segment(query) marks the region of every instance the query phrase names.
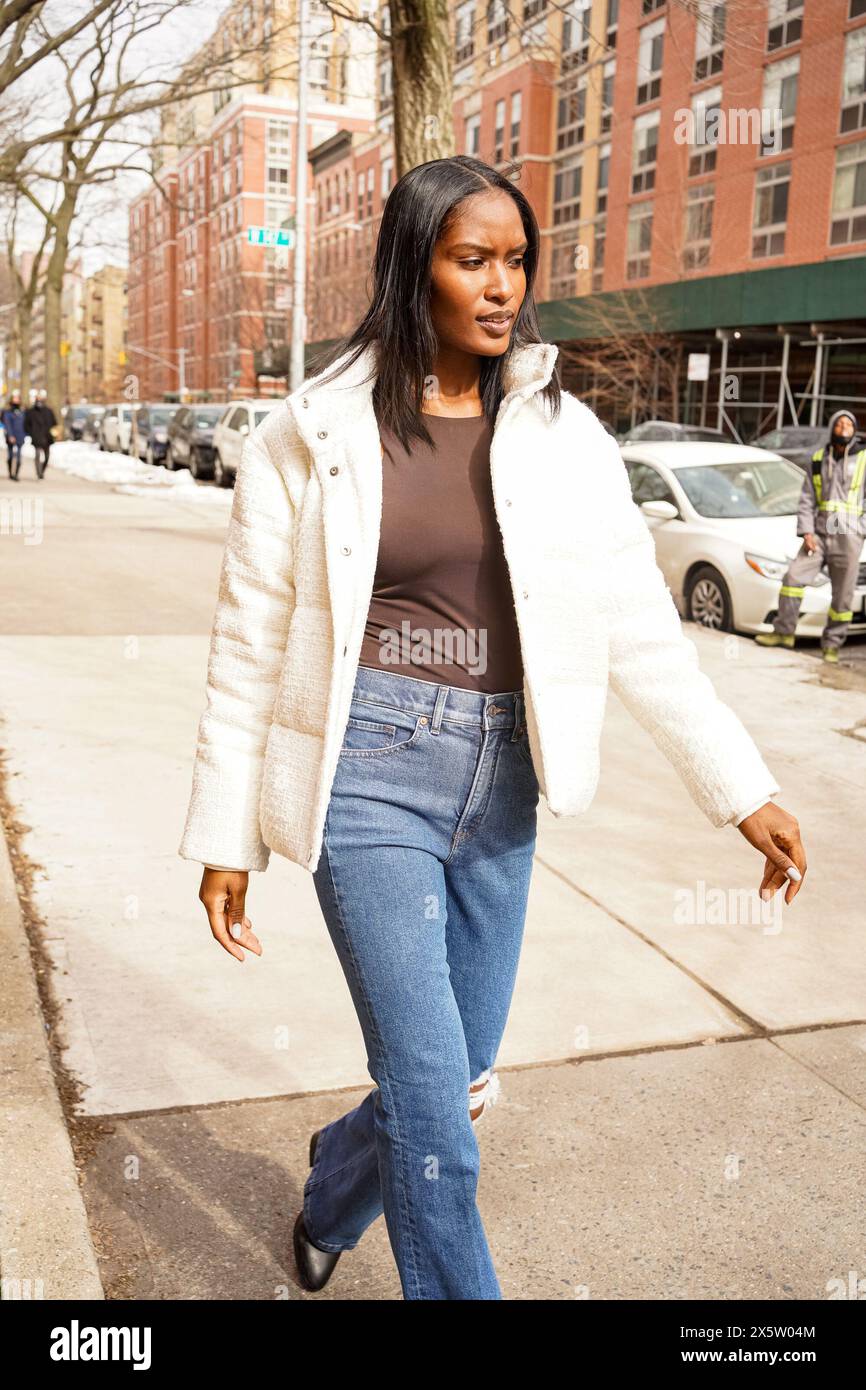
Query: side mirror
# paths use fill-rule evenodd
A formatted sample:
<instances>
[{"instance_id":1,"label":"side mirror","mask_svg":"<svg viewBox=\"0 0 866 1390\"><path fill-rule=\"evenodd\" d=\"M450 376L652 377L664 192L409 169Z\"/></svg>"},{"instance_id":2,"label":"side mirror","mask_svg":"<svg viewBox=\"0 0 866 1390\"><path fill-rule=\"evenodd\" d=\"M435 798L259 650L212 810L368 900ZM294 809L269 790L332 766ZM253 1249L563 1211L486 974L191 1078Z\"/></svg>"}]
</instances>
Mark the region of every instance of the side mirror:
<instances>
[{"instance_id":1,"label":"side mirror","mask_svg":"<svg viewBox=\"0 0 866 1390\"><path fill-rule=\"evenodd\" d=\"M673 504L664 500L649 500L640 504L640 510L646 515L661 520L669 520L677 518L679 514L677 507Z\"/></svg>"}]
</instances>

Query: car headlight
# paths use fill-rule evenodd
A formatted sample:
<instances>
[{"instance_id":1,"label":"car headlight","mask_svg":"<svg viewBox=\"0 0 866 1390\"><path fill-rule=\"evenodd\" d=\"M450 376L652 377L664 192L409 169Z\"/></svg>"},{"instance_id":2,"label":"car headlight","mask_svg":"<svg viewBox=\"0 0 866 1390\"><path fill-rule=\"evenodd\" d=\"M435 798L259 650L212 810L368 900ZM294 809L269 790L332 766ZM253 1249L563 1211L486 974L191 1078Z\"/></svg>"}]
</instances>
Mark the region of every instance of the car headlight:
<instances>
[{"instance_id":1,"label":"car headlight","mask_svg":"<svg viewBox=\"0 0 866 1390\"><path fill-rule=\"evenodd\" d=\"M784 578L791 560L778 560L745 552L744 557L748 565L755 571L764 577L776 581L780 581ZM810 581L811 586L820 587L829 583L830 579L826 571L821 571L814 580Z\"/></svg>"},{"instance_id":2,"label":"car headlight","mask_svg":"<svg viewBox=\"0 0 866 1390\"><path fill-rule=\"evenodd\" d=\"M773 580L782 580L788 568L788 561L775 559L745 552L744 557L746 562L752 569L763 577Z\"/></svg>"}]
</instances>

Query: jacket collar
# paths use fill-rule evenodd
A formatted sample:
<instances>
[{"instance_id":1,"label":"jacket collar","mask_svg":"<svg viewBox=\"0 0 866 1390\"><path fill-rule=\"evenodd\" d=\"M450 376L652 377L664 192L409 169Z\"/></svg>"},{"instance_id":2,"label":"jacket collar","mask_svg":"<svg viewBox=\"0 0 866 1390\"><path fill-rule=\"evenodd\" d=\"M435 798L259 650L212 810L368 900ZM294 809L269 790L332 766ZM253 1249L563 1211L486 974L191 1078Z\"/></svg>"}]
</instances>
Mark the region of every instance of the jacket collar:
<instances>
[{"instance_id":1,"label":"jacket collar","mask_svg":"<svg viewBox=\"0 0 866 1390\"><path fill-rule=\"evenodd\" d=\"M347 363L350 354L346 353L334 363L306 380L299 389L286 398L299 425L327 419L332 432L345 433L371 407L373 387L376 375L376 355L373 346L368 346L355 363L340 370L333 380L323 383L323 378ZM503 406L511 395L525 400L545 387L551 379L559 350L554 344L538 343L521 346L512 351L503 374L504 395Z\"/></svg>"}]
</instances>

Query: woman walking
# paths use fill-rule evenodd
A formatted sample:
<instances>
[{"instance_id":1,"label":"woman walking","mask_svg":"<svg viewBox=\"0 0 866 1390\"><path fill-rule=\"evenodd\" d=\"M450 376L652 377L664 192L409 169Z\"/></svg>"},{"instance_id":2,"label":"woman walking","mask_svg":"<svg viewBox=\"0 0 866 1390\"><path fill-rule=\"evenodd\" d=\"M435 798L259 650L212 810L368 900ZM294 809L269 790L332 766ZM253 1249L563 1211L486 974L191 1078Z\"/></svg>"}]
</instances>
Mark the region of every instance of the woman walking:
<instances>
[{"instance_id":1,"label":"woman walking","mask_svg":"<svg viewBox=\"0 0 866 1390\"><path fill-rule=\"evenodd\" d=\"M499 1086L494 1065L510 1004L523 931L541 792L554 815L577 815L591 804L598 777L598 746L607 689L611 686L654 737L713 826L735 823L765 858L762 888L794 898L806 867L796 819L769 800L779 789L738 717L718 699L681 627L617 448L590 410L559 387L555 347L541 342L533 296L540 237L530 205L510 180L478 160L461 157L425 163L399 179L385 206L376 249L371 307L328 364L265 420L248 443L238 475L213 633L190 805L180 853L205 865L200 893L215 939L237 959L262 950L245 910L249 871L265 869L271 848L308 869L362 1027L373 1088L360 1105L311 1136L309 1175L294 1230L294 1253L304 1287L323 1288L339 1258L383 1211L405 1299L498 1299L502 1296L476 1202L479 1156L475 1125Z\"/></svg>"}]
</instances>

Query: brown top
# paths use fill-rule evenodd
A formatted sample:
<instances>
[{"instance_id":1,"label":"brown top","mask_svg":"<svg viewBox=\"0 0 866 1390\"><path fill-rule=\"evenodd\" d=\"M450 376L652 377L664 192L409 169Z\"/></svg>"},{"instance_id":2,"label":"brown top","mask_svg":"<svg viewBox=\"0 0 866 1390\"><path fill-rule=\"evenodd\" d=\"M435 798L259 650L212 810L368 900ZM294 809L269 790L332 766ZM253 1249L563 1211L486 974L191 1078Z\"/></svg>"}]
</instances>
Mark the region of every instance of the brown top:
<instances>
[{"instance_id":1,"label":"brown top","mask_svg":"<svg viewBox=\"0 0 866 1390\"><path fill-rule=\"evenodd\" d=\"M513 596L493 501L489 458L492 428L486 417L454 418L424 415L435 448L413 439L408 454L390 430L381 426L383 482L382 524L373 593L360 654L360 664L489 694L523 690L523 668Z\"/></svg>"}]
</instances>

